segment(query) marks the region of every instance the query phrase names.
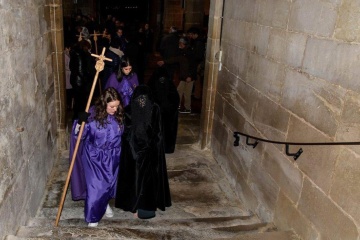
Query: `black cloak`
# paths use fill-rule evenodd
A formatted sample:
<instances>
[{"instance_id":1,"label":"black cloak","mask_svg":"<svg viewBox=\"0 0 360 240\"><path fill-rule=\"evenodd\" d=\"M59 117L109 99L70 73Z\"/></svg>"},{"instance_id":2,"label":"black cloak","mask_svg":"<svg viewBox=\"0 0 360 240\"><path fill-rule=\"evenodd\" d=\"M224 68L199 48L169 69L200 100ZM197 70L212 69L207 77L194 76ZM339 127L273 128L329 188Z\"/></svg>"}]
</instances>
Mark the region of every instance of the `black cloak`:
<instances>
[{"instance_id":1,"label":"black cloak","mask_svg":"<svg viewBox=\"0 0 360 240\"><path fill-rule=\"evenodd\" d=\"M164 141L165 153L173 153L175 149L177 135L178 123L178 107L180 103L180 98L175 85L169 77L165 68L161 67L156 69L154 73L147 84L150 87L153 94L154 100L160 107L161 115L163 130Z\"/></svg>"},{"instance_id":2,"label":"black cloak","mask_svg":"<svg viewBox=\"0 0 360 240\"><path fill-rule=\"evenodd\" d=\"M166 164L163 142L160 108L157 104L153 102L150 88L144 85L140 85L135 89L131 99L130 108L131 113L124 114L129 118L125 120L126 130L123 135L122 149L115 202L115 207L134 213L141 210L150 211L154 214L157 209L164 211L166 207L171 207L171 199Z\"/></svg>"}]
</instances>

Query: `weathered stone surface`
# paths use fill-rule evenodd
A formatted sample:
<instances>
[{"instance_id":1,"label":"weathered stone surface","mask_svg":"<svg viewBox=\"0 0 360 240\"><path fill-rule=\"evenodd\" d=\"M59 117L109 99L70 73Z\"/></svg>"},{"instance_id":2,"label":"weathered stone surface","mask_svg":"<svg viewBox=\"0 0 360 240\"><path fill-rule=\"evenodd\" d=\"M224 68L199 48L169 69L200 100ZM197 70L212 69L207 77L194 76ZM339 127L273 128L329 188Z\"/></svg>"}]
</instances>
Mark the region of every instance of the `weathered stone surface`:
<instances>
[{"instance_id":1,"label":"weathered stone surface","mask_svg":"<svg viewBox=\"0 0 360 240\"><path fill-rule=\"evenodd\" d=\"M267 52L267 56L274 59L274 60L279 61L294 68L300 68L302 65L307 38L306 34L292 33L287 32L284 30L272 29L270 35L268 51Z\"/></svg>"},{"instance_id":2,"label":"weathered stone surface","mask_svg":"<svg viewBox=\"0 0 360 240\"><path fill-rule=\"evenodd\" d=\"M312 75L326 80L333 84L338 85L346 89L348 89L359 92L360 88L360 82L353 79L360 75L359 63L360 65L360 60L358 57L360 53L360 45L348 44L325 39L309 38L305 52L303 67L304 71Z\"/></svg>"},{"instance_id":3,"label":"weathered stone surface","mask_svg":"<svg viewBox=\"0 0 360 240\"><path fill-rule=\"evenodd\" d=\"M227 101L231 102L231 101L235 96L236 92L236 88L238 81L239 80L226 69L222 69L218 76L219 78L218 80L222 83L218 85L218 89L217 90L220 94L221 92L221 97L225 98Z\"/></svg>"},{"instance_id":4,"label":"weathered stone surface","mask_svg":"<svg viewBox=\"0 0 360 240\"><path fill-rule=\"evenodd\" d=\"M0 85L0 101L1 105L0 126L6 127L6 131L1 131L1 135L7 139L0 139L2 148L7 150L0 153L0 163L5 173L0 176L0 213L11 211L11 214L0 214L0 222L4 222L0 228L0 236L15 231L19 223L23 223L30 217L34 215L43 195L45 184L55 158L56 140L48 135L49 130L51 136L55 136L57 131L56 120L50 118L49 113L56 115L54 101L48 100L54 96L46 95L54 84L52 77L53 70L46 61L47 59L51 63L51 51L50 26L45 19L48 14L44 0L19 1L15 0L0 3L0 20L2 27L1 49L3 53L1 63L3 80ZM9 204L18 207L12 209ZM52 82L47 82L50 77Z\"/></svg>"},{"instance_id":5,"label":"weathered stone surface","mask_svg":"<svg viewBox=\"0 0 360 240\"><path fill-rule=\"evenodd\" d=\"M256 21L258 24L279 28L286 28L288 21L291 2L292 1L284 0L271 0L267 1L261 1L257 2L256 11L257 15L256 16Z\"/></svg>"},{"instance_id":6,"label":"weathered stone surface","mask_svg":"<svg viewBox=\"0 0 360 240\"><path fill-rule=\"evenodd\" d=\"M250 174L248 181L248 183L255 196L257 197L259 203L255 211L263 221L268 222L272 222L274 214L276 203L278 196L280 188L277 184L260 164L254 162L251 167Z\"/></svg>"},{"instance_id":7,"label":"weathered stone surface","mask_svg":"<svg viewBox=\"0 0 360 240\"><path fill-rule=\"evenodd\" d=\"M341 146L328 146L324 145L312 146L299 145L295 146L291 146L290 151L295 152L302 148L303 152L300 157L295 162L304 174L311 178L313 182L325 192L329 192L331 185L331 179L329 176L333 175L335 164ZM295 117L291 117L289 124L289 128L288 132L287 141L292 142L309 142L313 143L320 142L332 142L332 139L313 128L306 123ZM289 159L294 159L289 157Z\"/></svg>"},{"instance_id":8,"label":"weathered stone surface","mask_svg":"<svg viewBox=\"0 0 360 240\"><path fill-rule=\"evenodd\" d=\"M319 239L319 234L316 230L312 224L310 219L305 218L299 211L296 206L296 203L293 202L288 198L281 192L280 192L276 206L275 214L274 218L274 222L279 228L284 229L294 229L297 234L304 240L307 239L311 240Z\"/></svg>"},{"instance_id":9,"label":"weathered stone surface","mask_svg":"<svg viewBox=\"0 0 360 240\"><path fill-rule=\"evenodd\" d=\"M244 124L245 120L236 110L234 107L235 106L231 106L227 103L225 103L224 108L224 113L223 120L224 122L228 127L231 131L236 131L242 128Z\"/></svg>"},{"instance_id":10,"label":"weathered stone surface","mask_svg":"<svg viewBox=\"0 0 360 240\"><path fill-rule=\"evenodd\" d=\"M310 182L308 178L304 178L304 184L301 196L299 203L298 208L307 219L311 220L317 230L320 234L321 238L326 239L331 239L335 240L344 239L358 239L358 231L356 226L352 220L342 211L337 207L333 201L314 185Z\"/></svg>"},{"instance_id":11,"label":"weathered stone surface","mask_svg":"<svg viewBox=\"0 0 360 240\"><path fill-rule=\"evenodd\" d=\"M281 140L293 142L315 142L358 141L360 125L358 118L360 84L357 77L360 73L358 35L358 0L315 0L270 1L230 0L225 3L224 15L225 23L221 44L223 52L223 69L219 74L216 96L221 96L214 112L216 117L218 112L223 117L215 120L218 134L227 134L228 142L232 142L230 127L237 123L231 116L236 116L242 122L236 127L241 131L272 140ZM358 227L357 204L352 202L357 197L357 191L346 187L345 182L356 181L357 157L360 151L357 145L346 146L346 157L351 158L349 165L342 167L338 165L338 157L344 154L341 146L290 146L291 154L300 148L304 151L295 163L292 156L285 156L285 145L269 146L265 143L261 143L254 149L244 144L244 138L235 150L229 143L226 154L216 149L214 155L230 178L230 183L236 187L238 196L245 202L253 197L257 198L256 203L246 205L254 207L260 216L271 218L276 200L275 194L278 190L289 202L282 210L279 204L276 211L286 216L285 211L289 211L288 220L293 215L301 218L290 227L296 228L304 239L358 239L358 228L354 227L354 218ZM331 228L343 220L350 228L335 234ZM323 202L332 211L334 207L334 216L325 214L325 207L319 207L319 217L317 214L318 208ZM302 186L303 179L307 179L313 186L311 193ZM217 137L213 145L217 149L222 148L219 139L227 139L223 136ZM309 207L311 197L319 200L318 205ZM348 190L354 192L353 196L345 199ZM269 188L273 194L268 196ZM231 108L236 109L235 115ZM351 165L355 169L350 171Z\"/></svg>"},{"instance_id":12,"label":"weathered stone surface","mask_svg":"<svg viewBox=\"0 0 360 240\"><path fill-rule=\"evenodd\" d=\"M336 22L337 16L336 8L338 4L337 0L331 2L327 1L298 0L292 1L292 3L289 21L288 26L289 30L317 35L319 36L330 37L334 30Z\"/></svg>"},{"instance_id":13,"label":"weathered stone surface","mask_svg":"<svg viewBox=\"0 0 360 240\"><path fill-rule=\"evenodd\" d=\"M267 96L274 101L278 102L280 99L282 90L282 86L284 83L285 74L285 70L284 66L280 64L265 58L259 56L254 54L252 54L249 60L248 67L247 77L246 82L257 90L263 94Z\"/></svg>"},{"instance_id":14,"label":"weathered stone surface","mask_svg":"<svg viewBox=\"0 0 360 240\"><path fill-rule=\"evenodd\" d=\"M277 141L281 141L285 139L287 129L287 125L289 120L290 114L283 108L279 105L268 99L264 97L258 98L258 102L253 114L253 123L256 128L261 134L267 138Z\"/></svg>"},{"instance_id":15,"label":"weathered stone surface","mask_svg":"<svg viewBox=\"0 0 360 240\"><path fill-rule=\"evenodd\" d=\"M359 117L360 113L360 96L358 92L348 91L345 97L344 102L344 106L342 110L341 121L337 130L336 135L336 141L347 142L358 142L360 138L360 121ZM346 146L358 154L360 154L360 150L359 145L350 145Z\"/></svg>"},{"instance_id":16,"label":"weathered stone surface","mask_svg":"<svg viewBox=\"0 0 360 240\"><path fill-rule=\"evenodd\" d=\"M251 29L251 36L249 44L251 44L250 45L248 50L254 53L256 53L260 55L265 56L268 48L268 43L270 32L270 28L268 27L256 25L253 25Z\"/></svg>"},{"instance_id":17,"label":"weathered stone surface","mask_svg":"<svg viewBox=\"0 0 360 240\"><path fill-rule=\"evenodd\" d=\"M233 103L238 112L240 112L243 117L249 121L253 118L253 113L254 109L257 105L259 96L259 92L255 91L255 89L248 84L244 82L239 80L238 82L238 86L236 90L236 93L235 98L233 101Z\"/></svg>"},{"instance_id":18,"label":"weathered stone surface","mask_svg":"<svg viewBox=\"0 0 360 240\"><path fill-rule=\"evenodd\" d=\"M346 212L350 214L358 225L360 222L360 204L358 200L360 199L360 189L359 185L360 177L360 156L351 151L346 148L344 148L339 155L337 161L335 171L333 178L333 182L330 193L331 198Z\"/></svg>"},{"instance_id":19,"label":"weathered stone surface","mask_svg":"<svg viewBox=\"0 0 360 240\"><path fill-rule=\"evenodd\" d=\"M305 75L295 71L289 70L286 73L285 79L282 91L283 91L281 105L301 118L303 118L317 129L325 133L331 137L334 137L340 119L341 111L344 103L343 100L346 93L345 89L340 88L326 83L326 82L319 79L313 79L309 78Z\"/></svg>"},{"instance_id":20,"label":"weathered stone surface","mask_svg":"<svg viewBox=\"0 0 360 240\"><path fill-rule=\"evenodd\" d=\"M360 19L359 2L355 0L349 0L345 1L341 1L341 5L339 8L338 18L336 24L335 33L335 37L338 39L350 42L359 42L360 40L359 35L360 33L358 27L360 22L359 19Z\"/></svg>"},{"instance_id":21,"label":"weathered stone surface","mask_svg":"<svg viewBox=\"0 0 360 240\"><path fill-rule=\"evenodd\" d=\"M284 152L280 152L278 148L269 144L266 149L262 163L263 166L271 176L280 188L282 192L284 192L295 204L298 200L301 192L303 175L297 167L293 161L286 157Z\"/></svg>"},{"instance_id":22,"label":"weathered stone surface","mask_svg":"<svg viewBox=\"0 0 360 240\"><path fill-rule=\"evenodd\" d=\"M228 0L225 5L226 17L239 20L251 22L255 22L256 20L256 1L249 0L245 0L240 3L242 4L239 4L238 0Z\"/></svg>"}]
</instances>

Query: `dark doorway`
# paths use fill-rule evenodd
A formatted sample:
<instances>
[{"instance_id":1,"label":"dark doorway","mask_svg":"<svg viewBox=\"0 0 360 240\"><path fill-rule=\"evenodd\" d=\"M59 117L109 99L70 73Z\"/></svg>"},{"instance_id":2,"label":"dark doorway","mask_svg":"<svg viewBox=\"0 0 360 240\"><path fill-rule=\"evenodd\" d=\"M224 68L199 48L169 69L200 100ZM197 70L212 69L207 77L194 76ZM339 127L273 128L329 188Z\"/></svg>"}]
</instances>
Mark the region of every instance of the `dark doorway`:
<instances>
[{"instance_id":1,"label":"dark doorway","mask_svg":"<svg viewBox=\"0 0 360 240\"><path fill-rule=\"evenodd\" d=\"M98 4L101 16L105 16L109 14L118 18L119 20L127 22L145 22L149 20L150 0L100 0Z\"/></svg>"}]
</instances>

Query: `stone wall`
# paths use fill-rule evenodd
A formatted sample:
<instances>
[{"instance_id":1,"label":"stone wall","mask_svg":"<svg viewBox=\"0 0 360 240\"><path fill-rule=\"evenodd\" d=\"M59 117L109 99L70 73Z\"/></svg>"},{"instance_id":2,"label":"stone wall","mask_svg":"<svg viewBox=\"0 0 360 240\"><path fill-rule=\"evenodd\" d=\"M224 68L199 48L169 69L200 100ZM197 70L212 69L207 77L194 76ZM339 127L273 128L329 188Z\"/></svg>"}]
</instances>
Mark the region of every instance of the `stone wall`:
<instances>
[{"instance_id":1,"label":"stone wall","mask_svg":"<svg viewBox=\"0 0 360 240\"><path fill-rule=\"evenodd\" d=\"M359 141L360 120L360 73L360 42L358 25L360 18L359 3L355 0L330 1L298 0L225 0L224 21L221 39L222 59L222 69L218 73L216 85L214 109L214 120L212 124L211 147L216 158L226 171L240 199L265 221L273 221L280 229L293 229L304 239L359 239L360 223L360 146L291 146L290 151L295 152L301 147L304 151L297 161L285 154L285 146L260 142L256 148L246 145L246 139L242 136L239 147L234 147L233 131L239 131L258 137L277 141L300 142L343 142ZM223 1L211 0L210 18L218 19L218 13ZM210 23L209 32L219 29L217 21ZM214 56L214 52L208 51L208 64Z\"/></svg>"},{"instance_id":2,"label":"stone wall","mask_svg":"<svg viewBox=\"0 0 360 240\"><path fill-rule=\"evenodd\" d=\"M8 234L13 234L19 225L24 225L29 218L35 215L42 198L49 173L56 158L57 148L57 133L59 112L56 111L55 103L54 68L53 61L54 57L53 50L56 41L52 41L51 18L51 9L56 1L34 0L21 1L5 0L0 2L0 20L2 28L1 41L1 56L0 107L0 239Z\"/></svg>"}]
</instances>

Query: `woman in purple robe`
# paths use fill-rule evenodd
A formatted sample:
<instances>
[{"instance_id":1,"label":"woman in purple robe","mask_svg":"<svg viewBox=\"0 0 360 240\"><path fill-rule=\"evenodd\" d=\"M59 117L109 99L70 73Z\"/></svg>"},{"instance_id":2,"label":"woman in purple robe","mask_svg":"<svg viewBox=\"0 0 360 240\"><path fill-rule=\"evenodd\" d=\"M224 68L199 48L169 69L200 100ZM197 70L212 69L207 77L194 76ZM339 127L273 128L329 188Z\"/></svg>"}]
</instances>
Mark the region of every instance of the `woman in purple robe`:
<instances>
[{"instance_id":1,"label":"woman in purple robe","mask_svg":"<svg viewBox=\"0 0 360 240\"><path fill-rule=\"evenodd\" d=\"M71 188L73 200L85 200L85 209L84 207L85 220L89 227L96 227L103 216L112 217L113 212L108 203L110 199L115 197L117 178L119 166L121 147L121 137L124 130L123 121L123 110L119 95L114 88L107 88L93 106L90 108L88 113L84 112L79 115L79 119L74 121L71 135L70 156L72 158L73 152L81 123L86 122L81 138L82 140L78 150L74 166L71 177Z\"/></svg>"},{"instance_id":2,"label":"woman in purple robe","mask_svg":"<svg viewBox=\"0 0 360 240\"><path fill-rule=\"evenodd\" d=\"M120 95L124 109L130 102L130 100L134 90L139 84L137 74L134 72L132 72L132 66L128 59L125 59L121 61L119 70L118 74L112 73L107 81L105 88L112 87L116 89Z\"/></svg>"}]
</instances>

